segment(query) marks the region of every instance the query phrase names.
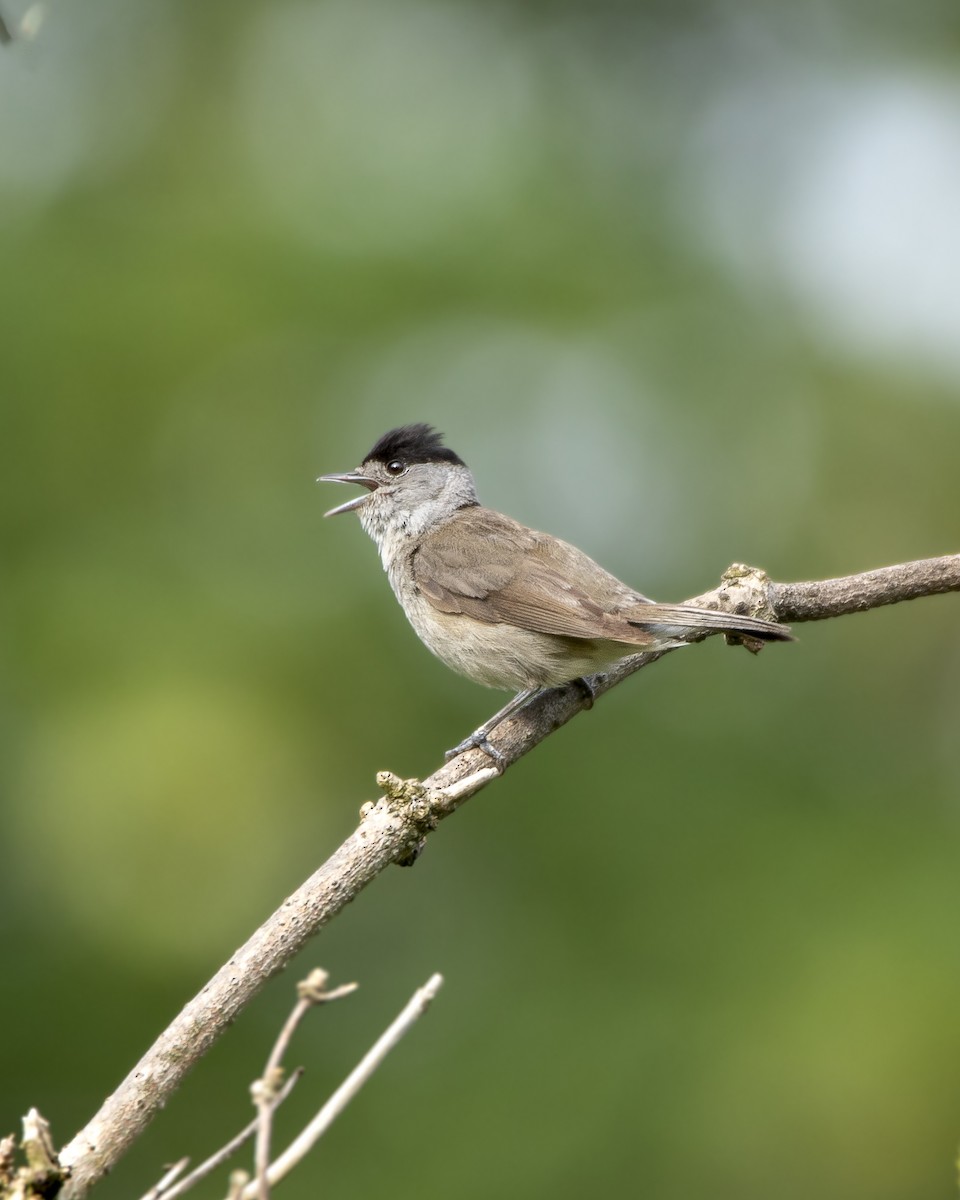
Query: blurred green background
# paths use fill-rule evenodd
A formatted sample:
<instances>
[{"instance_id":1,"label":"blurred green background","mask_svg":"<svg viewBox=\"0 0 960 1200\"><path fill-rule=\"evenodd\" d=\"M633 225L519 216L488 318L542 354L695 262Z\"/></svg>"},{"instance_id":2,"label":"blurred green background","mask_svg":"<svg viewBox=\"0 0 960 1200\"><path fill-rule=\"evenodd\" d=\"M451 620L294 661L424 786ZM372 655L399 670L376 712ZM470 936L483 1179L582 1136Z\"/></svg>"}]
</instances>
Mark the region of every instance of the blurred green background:
<instances>
[{"instance_id":1,"label":"blurred green background","mask_svg":"<svg viewBox=\"0 0 960 1200\"><path fill-rule=\"evenodd\" d=\"M436 423L475 470L483 501L576 542L650 595L673 601L712 587L731 560L761 564L776 579L818 578L960 549L960 13L954 3L470 3L399 0L252 3L0 0L16 40L0 49L0 794L0 1028L4 1029L0 1133L36 1103L67 1141L186 999L352 828L380 768L421 776L503 699L447 672L409 631L355 518L323 523L322 512L347 496L313 485L318 473L352 468L385 428L416 419ZM203 1157L249 1118L248 1092L307 969L320 963L360 993L310 1018L289 1059L310 1069L281 1117L278 1143L300 1125L431 971L447 976L439 1001L282 1193L295 1197L641 1196L865 1200L952 1196L960 1113L960 597L945 596L799 630L800 642L753 658L711 642L639 675L545 744L439 830L414 869L381 876L242 1017L97 1194L139 1196L181 1154Z\"/></svg>"}]
</instances>

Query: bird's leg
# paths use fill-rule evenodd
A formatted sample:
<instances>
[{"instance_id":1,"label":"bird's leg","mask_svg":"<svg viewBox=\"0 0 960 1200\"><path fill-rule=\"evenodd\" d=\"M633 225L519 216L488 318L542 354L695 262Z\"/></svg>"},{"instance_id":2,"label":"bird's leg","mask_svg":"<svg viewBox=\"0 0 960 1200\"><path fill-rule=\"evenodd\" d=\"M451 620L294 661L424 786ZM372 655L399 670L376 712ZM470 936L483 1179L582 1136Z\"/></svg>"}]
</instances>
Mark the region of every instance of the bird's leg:
<instances>
[{"instance_id":1,"label":"bird's leg","mask_svg":"<svg viewBox=\"0 0 960 1200\"><path fill-rule=\"evenodd\" d=\"M519 710L542 689L533 688L521 691L493 716L459 744L446 752L445 757L448 760L469 749L474 748L482 749L500 768L503 764L503 757L499 751L489 743L488 736L501 722Z\"/></svg>"},{"instance_id":2,"label":"bird's leg","mask_svg":"<svg viewBox=\"0 0 960 1200\"><path fill-rule=\"evenodd\" d=\"M527 702L546 689L531 688L520 691L500 710L486 722L456 746L445 753L445 759L449 760L469 749L478 748L484 751L500 769L503 765L503 756L488 740L489 734L503 721L524 707ZM577 677L562 687L573 686L583 694L586 709L592 707L597 692L587 677Z\"/></svg>"}]
</instances>

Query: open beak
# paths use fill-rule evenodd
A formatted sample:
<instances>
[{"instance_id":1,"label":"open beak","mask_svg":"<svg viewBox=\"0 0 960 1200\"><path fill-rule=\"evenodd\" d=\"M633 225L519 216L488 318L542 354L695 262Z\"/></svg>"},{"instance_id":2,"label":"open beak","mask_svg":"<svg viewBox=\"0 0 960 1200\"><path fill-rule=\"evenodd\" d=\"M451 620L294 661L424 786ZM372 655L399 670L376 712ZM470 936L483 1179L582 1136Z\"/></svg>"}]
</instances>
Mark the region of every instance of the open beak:
<instances>
[{"instance_id":1,"label":"open beak","mask_svg":"<svg viewBox=\"0 0 960 1200\"><path fill-rule=\"evenodd\" d=\"M345 473L324 475L318 478L317 482L334 482L361 485L371 493L379 486L378 482L357 471ZM324 516L328 517L356 509L368 499L368 495L364 494L350 500L345 503L326 512Z\"/></svg>"}]
</instances>

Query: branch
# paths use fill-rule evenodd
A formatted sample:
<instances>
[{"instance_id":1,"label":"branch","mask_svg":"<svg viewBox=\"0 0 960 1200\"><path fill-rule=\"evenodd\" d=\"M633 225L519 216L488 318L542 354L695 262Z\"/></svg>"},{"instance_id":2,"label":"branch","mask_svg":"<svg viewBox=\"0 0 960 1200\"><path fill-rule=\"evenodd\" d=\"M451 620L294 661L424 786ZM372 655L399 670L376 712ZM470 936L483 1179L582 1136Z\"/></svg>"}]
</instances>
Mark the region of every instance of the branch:
<instances>
[{"instance_id":1,"label":"branch","mask_svg":"<svg viewBox=\"0 0 960 1200\"><path fill-rule=\"evenodd\" d=\"M166 1171L159 1181L145 1195L141 1200L159 1200L162 1194L172 1187L188 1166L190 1161L188 1157L183 1157Z\"/></svg>"},{"instance_id":2,"label":"branch","mask_svg":"<svg viewBox=\"0 0 960 1200\"><path fill-rule=\"evenodd\" d=\"M262 1077L251 1086L251 1093L258 1112L255 1163L259 1200L269 1200L269 1184L267 1176L270 1160L270 1146L273 1116L282 1093L283 1079L282 1061L297 1028L308 1011L317 1005L330 1002L352 993L357 987L357 983L350 983L328 991L329 974L318 967L298 987L298 1001L283 1027L272 1050Z\"/></svg>"},{"instance_id":3,"label":"branch","mask_svg":"<svg viewBox=\"0 0 960 1200\"><path fill-rule=\"evenodd\" d=\"M266 1186L271 1187L278 1183L300 1163L373 1074L391 1051L427 1010L443 983L442 975L436 973L415 992L405 1007L304 1129L266 1171ZM259 1178L246 1185L240 1194L241 1200L257 1200L265 1185L263 1179Z\"/></svg>"},{"instance_id":4,"label":"branch","mask_svg":"<svg viewBox=\"0 0 960 1200\"><path fill-rule=\"evenodd\" d=\"M901 564L838 579L789 584L770 584L771 606L780 621L793 622L818 620L889 605L926 596L960 590L960 554Z\"/></svg>"},{"instance_id":5,"label":"branch","mask_svg":"<svg viewBox=\"0 0 960 1200\"><path fill-rule=\"evenodd\" d=\"M274 1114L289 1094L304 1070L300 1066L281 1087L283 1073L282 1060L299 1025L310 1009L340 999L356 990L358 984L350 983L328 990L329 974L318 967L297 985L298 1000L286 1021L271 1051L264 1073L250 1088L259 1116L228 1143L184 1178L178 1178L190 1162L186 1157L170 1169L142 1200L172 1200L189 1190L219 1166L252 1136L256 1135L255 1177L252 1183L246 1171L236 1171L230 1176L230 1200L269 1198L270 1188L298 1165L380 1065L386 1056L426 1010L443 982L440 974L435 974L416 992L402 1012L284 1153L271 1165L269 1161L269 1145Z\"/></svg>"},{"instance_id":6,"label":"branch","mask_svg":"<svg viewBox=\"0 0 960 1200\"><path fill-rule=\"evenodd\" d=\"M311 937L391 863L412 861L429 831L500 774L482 751L470 749L445 764L424 781L403 781L386 771L377 776L385 794L361 809L361 823L331 857L266 921L172 1022L94 1117L61 1152L60 1163L72 1172L63 1192L64 1200L79 1200L113 1166L146 1127L186 1075L272 975L283 969ZM689 602L700 606L793 622L817 620L943 592L960 591L960 554L902 564L842 579L790 584L772 583L762 571L737 565L727 570L718 588ZM581 688L570 685L542 693L494 732L492 739L507 768L589 704ZM671 651L630 656L591 680L597 697Z\"/></svg>"},{"instance_id":7,"label":"branch","mask_svg":"<svg viewBox=\"0 0 960 1200\"><path fill-rule=\"evenodd\" d=\"M221 1148L181 1179L169 1180L169 1173L145 1195L141 1200L173 1200L186 1192L219 1167L250 1139L256 1134L260 1124L259 1115ZM274 1109L278 1108L289 1095L303 1074L303 1067L298 1067L293 1071L276 1097ZM179 1171L181 1164L177 1164L175 1170ZM186 1159L180 1163L187 1163Z\"/></svg>"}]
</instances>

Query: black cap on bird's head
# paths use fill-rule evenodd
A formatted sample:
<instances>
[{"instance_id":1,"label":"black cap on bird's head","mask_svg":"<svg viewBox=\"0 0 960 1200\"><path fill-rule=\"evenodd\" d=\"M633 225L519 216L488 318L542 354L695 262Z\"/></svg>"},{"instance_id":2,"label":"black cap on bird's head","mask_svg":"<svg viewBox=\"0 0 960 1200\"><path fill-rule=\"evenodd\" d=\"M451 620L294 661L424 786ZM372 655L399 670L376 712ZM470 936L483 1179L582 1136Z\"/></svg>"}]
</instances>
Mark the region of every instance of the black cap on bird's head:
<instances>
[{"instance_id":1,"label":"black cap on bird's head","mask_svg":"<svg viewBox=\"0 0 960 1200\"><path fill-rule=\"evenodd\" d=\"M358 484L372 493L407 473L408 467L429 464L444 464L456 467L466 467L459 456L443 444L442 435L427 423L416 423L394 429L383 435L364 458L360 469L347 473L321 476L318 482L338 482ZM328 511L327 516L357 509L371 497L364 495ZM392 490L386 486L384 494Z\"/></svg>"},{"instance_id":2,"label":"black cap on bird's head","mask_svg":"<svg viewBox=\"0 0 960 1200\"><path fill-rule=\"evenodd\" d=\"M442 435L426 423L416 423L391 430L380 438L364 458L364 462L374 461L385 463L400 461L408 465L416 463L441 462L464 465L456 453L443 445Z\"/></svg>"}]
</instances>

